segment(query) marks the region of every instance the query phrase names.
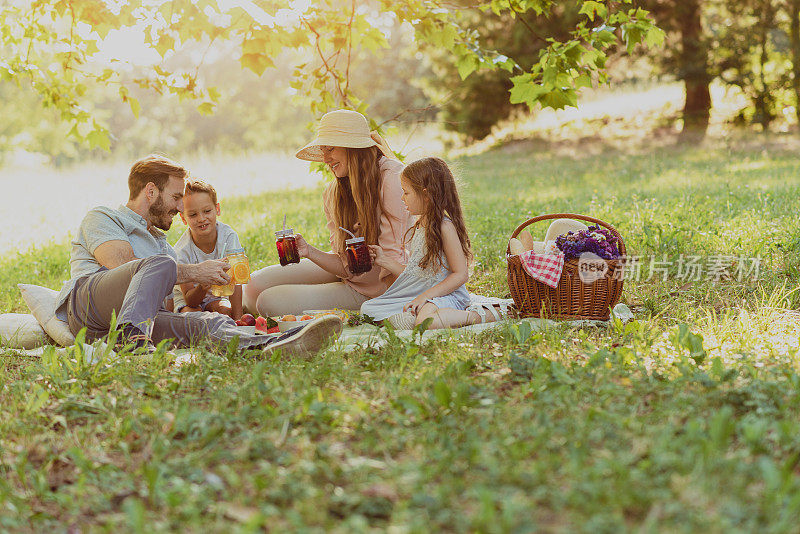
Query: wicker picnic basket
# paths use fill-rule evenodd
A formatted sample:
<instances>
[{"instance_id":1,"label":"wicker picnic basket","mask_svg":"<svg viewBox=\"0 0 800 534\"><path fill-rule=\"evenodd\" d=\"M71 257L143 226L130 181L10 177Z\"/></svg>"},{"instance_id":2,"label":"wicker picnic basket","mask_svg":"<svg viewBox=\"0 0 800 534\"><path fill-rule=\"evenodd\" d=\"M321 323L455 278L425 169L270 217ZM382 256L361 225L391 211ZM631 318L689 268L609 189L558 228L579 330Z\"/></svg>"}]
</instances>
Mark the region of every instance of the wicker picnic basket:
<instances>
[{"instance_id":1,"label":"wicker picnic basket","mask_svg":"<svg viewBox=\"0 0 800 534\"><path fill-rule=\"evenodd\" d=\"M513 299L522 317L538 317L554 319L574 319L609 320L611 308L619 302L623 287L622 277L613 275L621 266L623 259L605 260L609 267L604 276L591 283L583 283L579 275L579 260L575 258L565 259L563 271L557 287L553 288L532 278L525 270L518 256L510 254L510 248L507 248L508 284ZM539 221L563 218L580 220L601 225L609 230L619 238L618 246L621 257L624 258L626 251L622 238L615 228L603 221L588 216L565 213L538 216L530 219L516 228L511 237L516 238L524 228Z\"/></svg>"}]
</instances>

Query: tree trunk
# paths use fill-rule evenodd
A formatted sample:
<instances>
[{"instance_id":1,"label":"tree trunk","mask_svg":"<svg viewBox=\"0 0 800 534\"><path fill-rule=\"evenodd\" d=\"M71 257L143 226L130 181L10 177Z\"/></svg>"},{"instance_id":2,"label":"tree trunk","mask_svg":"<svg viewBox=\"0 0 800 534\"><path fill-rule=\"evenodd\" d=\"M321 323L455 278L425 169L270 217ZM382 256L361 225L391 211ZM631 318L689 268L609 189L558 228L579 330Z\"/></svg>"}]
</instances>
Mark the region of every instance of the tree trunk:
<instances>
[{"instance_id":1,"label":"tree trunk","mask_svg":"<svg viewBox=\"0 0 800 534\"><path fill-rule=\"evenodd\" d=\"M766 79L765 70L768 59L768 49L769 31L774 23L774 15L772 7L772 0L762 0L761 19L759 22L759 55L758 57L759 65L758 79L761 85L753 83L756 94L754 101L755 111L754 121L761 125L763 131L767 131L771 122L775 119L773 97L771 90Z\"/></svg>"},{"instance_id":2,"label":"tree trunk","mask_svg":"<svg viewBox=\"0 0 800 534\"><path fill-rule=\"evenodd\" d=\"M695 140L704 137L708 127L711 105L709 86L711 78L708 72L708 64L707 51L702 39L701 8L701 0L681 0L675 3L676 17L681 37L681 49L679 57L681 76L684 81L686 94L683 112L684 125L681 134L681 140Z\"/></svg>"},{"instance_id":3,"label":"tree trunk","mask_svg":"<svg viewBox=\"0 0 800 534\"><path fill-rule=\"evenodd\" d=\"M789 14L791 23L790 28L790 36L792 60L792 74L793 72L792 84L795 100L795 111L799 126L800 124L800 0L789 0Z\"/></svg>"}]
</instances>

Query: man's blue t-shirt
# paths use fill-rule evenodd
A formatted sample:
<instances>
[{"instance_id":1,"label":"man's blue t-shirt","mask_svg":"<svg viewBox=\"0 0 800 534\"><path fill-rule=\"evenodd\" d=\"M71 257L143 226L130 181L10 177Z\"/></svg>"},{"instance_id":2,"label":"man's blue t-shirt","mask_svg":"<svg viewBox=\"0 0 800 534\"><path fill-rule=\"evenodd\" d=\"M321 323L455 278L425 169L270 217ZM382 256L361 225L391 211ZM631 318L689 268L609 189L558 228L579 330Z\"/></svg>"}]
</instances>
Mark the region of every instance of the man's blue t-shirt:
<instances>
[{"instance_id":1,"label":"man's blue t-shirt","mask_svg":"<svg viewBox=\"0 0 800 534\"><path fill-rule=\"evenodd\" d=\"M140 259L160 254L167 254L176 259L176 253L168 243L165 233L155 228L148 230L146 219L124 205L116 209L103 206L94 208L88 212L80 225L75 239L71 242L72 248L70 258L70 279L63 284L56 303L56 311L60 318L66 319L65 304L78 279L105 269L94 257L95 248L106 242L117 240L130 242L135 257Z\"/></svg>"}]
</instances>

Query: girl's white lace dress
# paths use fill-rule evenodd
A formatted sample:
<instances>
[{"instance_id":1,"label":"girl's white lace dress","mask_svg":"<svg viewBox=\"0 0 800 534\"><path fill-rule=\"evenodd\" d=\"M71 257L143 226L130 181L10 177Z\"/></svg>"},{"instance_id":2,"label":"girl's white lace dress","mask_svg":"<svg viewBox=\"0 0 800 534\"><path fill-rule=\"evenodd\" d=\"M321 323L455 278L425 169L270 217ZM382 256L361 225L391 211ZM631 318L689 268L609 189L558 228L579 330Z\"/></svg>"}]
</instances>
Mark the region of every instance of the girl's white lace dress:
<instances>
[{"instance_id":1,"label":"girl's white lace dress","mask_svg":"<svg viewBox=\"0 0 800 534\"><path fill-rule=\"evenodd\" d=\"M424 228L417 228L409 244L410 257L405 269L383 295L366 301L361 305L361 313L369 316L376 320L382 320L401 312L406 304L446 278L451 272L446 259L442 254L441 268L437 271L431 268L423 269L418 265L426 252ZM470 304L470 297L465 285L462 285L447 295L432 298L427 300L440 308L451 308L463 310Z\"/></svg>"}]
</instances>

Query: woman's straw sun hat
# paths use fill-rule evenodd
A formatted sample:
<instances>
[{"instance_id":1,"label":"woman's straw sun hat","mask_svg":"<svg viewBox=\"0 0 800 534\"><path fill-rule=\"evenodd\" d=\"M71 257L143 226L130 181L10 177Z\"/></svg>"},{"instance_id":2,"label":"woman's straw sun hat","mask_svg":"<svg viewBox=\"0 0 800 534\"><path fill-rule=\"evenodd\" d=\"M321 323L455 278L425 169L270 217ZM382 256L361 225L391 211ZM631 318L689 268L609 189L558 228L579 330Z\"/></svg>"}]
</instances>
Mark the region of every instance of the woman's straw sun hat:
<instances>
[{"instance_id":1,"label":"woman's straw sun hat","mask_svg":"<svg viewBox=\"0 0 800 534\"><path fill-rule=\"evenodd\" d=\"M348 110L335 110L327 113L320 119L316 137L296 153L297 158L309 161L323 161L321 146L326 146L352 148L365 148L376 145L386 157L395 158L394 154L380 135L375 132L370 132L369 126L366 117L359 112Z\"/></svg>"}]
</instances>

